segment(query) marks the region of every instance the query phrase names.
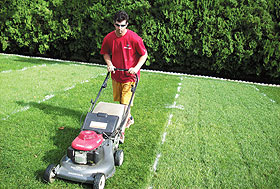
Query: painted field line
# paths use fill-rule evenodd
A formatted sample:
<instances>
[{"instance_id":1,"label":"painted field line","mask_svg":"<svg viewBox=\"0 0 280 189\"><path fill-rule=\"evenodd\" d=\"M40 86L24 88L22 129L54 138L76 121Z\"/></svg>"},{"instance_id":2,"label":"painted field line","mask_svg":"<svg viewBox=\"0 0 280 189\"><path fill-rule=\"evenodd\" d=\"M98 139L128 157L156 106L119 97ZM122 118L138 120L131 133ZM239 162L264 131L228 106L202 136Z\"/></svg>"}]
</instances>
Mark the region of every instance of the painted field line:
<instances>
[{"instance_id":1,"label":"painted field line","mask_svg":"<svg viewBox=\"0 0 280 189\"><path fill-rule=\"evenodd\" d=\"M2 118L2 120L6 120L10 118L9 117L15 114L21 112L26 111L31 108L29 107L31 106L25 106L21 108L21 109L13 111L10 115L8 115L4 118Z\"/></svg>"},{"instance_id":2,"label":"painted field line","mask_svg":"<svg viewBox=\"0 0 280 189\"><path fill-rule=\"evenodd\" d=\"M169 116L168 123L166 127L167 129L171 123L172 117L173 119L173 114L170 114Z\"/></svg>"},{"instance_id":3,"label":"painted field line","mask_svg":"<svg viewBox=\"0 0 280 189\"><path fill-rule=\"evenodd\" d=\"M184 106L180 105L177 105L177 103L175 100L174 103L172 105L166 106L166 108L177 109L179 109L184 110Z\"/></svg>"},{"instance_id":4,"label":"painted field line","mask_svg":"<svg viewBox=\"0 0 280 189\"><path fill-rule=\"evenodd\" d=\"M167 132L168 131L166 131L169 126L170 125L172 120L173 114L169 114L168 121L168 122L165 128L164 132L162 136L161 145L163 145L166 140ZM154 162L153 167L152 169L154 173L155 173L157 169L157 165L159 161L160 156L161 158L161 153L158 153Z\"/></svg>"},{"instance_id":5,"label":"painted field line","mask_svg":"<svg viewBox=\"0 0 280 189\"><path fill-rule=\"evenodd\" d=\"M166 138L167 132L164 132L162 137L162 141L161 144L164 144L166 140Z\"/></svg>"},{"instance_id":6,"label":"painted field line","mask_svg":"<svg viewBox=\"0 0 280 189\"><path fill-rule=\"evenodd\" d=\"M17 70L9 70L1 71L0 73L10 73L14 71L15 72L23 71L34 68L46 67L48 65L44 64L41 64L43 65L36 65L29 67L25 67L21 69Z\"/></svg>"},{"instance_id":7,"label":"painted field line","mask_svg":"<svg viewBox=\"0 0 280 189\"><path fill-rule=\"evenodd\" d=\"M181 87L180 85L177 89L178 93L179 91L180 93Z\"/></svg>"},{"instance_id":8,"label":"painted field line","mask_svg":"<svg viewBox=\"0 0 280 189\"><path fill-rule=\"evenodd\" d=\"M24 106L24 107L18 110L13 111L12 113L3 118L2 119L2 120L6 120L11 116L17 113L26 111L31 107L29 106ZM38 101L37 103L39 103L39 104L43 102L47 101L56 96L53 94L48 94L50 95L46 95L43 100ZM65 88L63 91L67 91L72 89L75 88L76 84L75 84L70 87ZM93 76L89 79L93 79L101 75L107 75L103 73L101 74L96 75L98 76ZM89 82L89 80L84 80L78 83L83 84Z\"/></svg>"},{"instance_id":9,"label":"painted field line","mask_svg":"<svg viewBox=\"0 0 280 189\"><path fill-rule=\"evenodd\" d=\"M51 99L52 98L56 96L53 94L49 94L51 95L46 95L44 99L42 101L38 101L38 103L44 102Z\"/></svg>"},{"instance_id":10,"label":"painted field line","mask_svg":"<svg viewBox=\"0 0 280 189\"><path fill-rule=\"evenodd\" d=\"M76 84L73 85L69 87L67 87L63 90L66 91L70 90L76 87ZM103 76L108 74L105 73L101 73L103 74L98 74L100 75L90 77L90 79L93 79L99 76ZM90 81L88 80L84 80L78 83L82 84L87 83Z\"/></svg>"},{"instance_id":11,"label":"painted field line","mask_svg":"<svg viewBox=\"0 0 280 189\"><path fill-rule=\"evenodd\" d=\"M260 91L256 86L251 86L257 91L261 93L260 94L266 97L273 103L277 102L276 101L270 98L264 93L261 92Z\"/></svg>"},{"instance_id":12,"label":"painted field line","mask_svg":"<svg viewBox=\"0 0 280 189\"><path fill-rule=\"evenodd\" d=\"M167 134L167 129L171 123L173 116L173 114L171 113L168 118L168 122L165 127L160 146L161 146L165 143ZM153 169L152 169L154 173L156 172L158 163L161 156L161 153L159 152L156 157L153 165ZM172 104L171 108L178 108L180 109L184 107L180 106L176 106L176 101L174 101L173 106ZM177 91L180 92L180 90L178 88L180 87L181 90L181 87L182 83L178 83L179 87L178 86ZM175 99L179 97L179 96L178 92L175 96ZM181 78L180 77L181 81L183 80L182 76ZM168 108L170 108L170 106L165 107ZM152 188L152 186L148 187L151 188Z\"/></svg>"},{"instance_id":13,"label":"painted field line","mask_svg":"<svg viewBox=\"0 0 280 189\"><path fill-rule=\"evenodd\" d=\"M166 140L167 134L168 134L167 130L169 126L170 126L172 121L173 115L171 112L168 117L168 121L164 129L164 131L162 135L161 143L160 145L158 154L157 154L152 168L152 172L155 174L157 170L157 166L160 160L161 154L161 146L163 146ZM166 108L174 108L183 109L183 106L178 106L176 105L176 101L175 101L179 96L180 91L182 83L178 83L179 88L178 86L177 91L178 92L175 96L175 98L174 102L172 106L166 106ZM151 183L149 187L148 188L148 189L152 189L153 187ZM183 78L183 77L181 77L180 79L182 82Z\"/></svg>"},{"instance_id":14,"label":"painted field line","mask_svg":"<svg viewBox=\"0 0 280 189\"><path fill-rule=\"evenodd\" d=\"M167 132L168 131L166 131L169 126L171 123L173 116L173 114L170 114L168 120L168 122L165 128L165 130L162 136L162 139L161 144L164 144L166 140Z\"/></svg>"},{"instance_id":15,"label":"painted field line","mask_svg":"<svg viewBox=\"0 0 280 189\"><path fill-rule=\"evenodd\" d=\"M158 161L159 163L159 159L161 156L160 152L158 155L157 153L156 159L153 166L153 171L156 172Z\"/></svg>"}]
</instances>

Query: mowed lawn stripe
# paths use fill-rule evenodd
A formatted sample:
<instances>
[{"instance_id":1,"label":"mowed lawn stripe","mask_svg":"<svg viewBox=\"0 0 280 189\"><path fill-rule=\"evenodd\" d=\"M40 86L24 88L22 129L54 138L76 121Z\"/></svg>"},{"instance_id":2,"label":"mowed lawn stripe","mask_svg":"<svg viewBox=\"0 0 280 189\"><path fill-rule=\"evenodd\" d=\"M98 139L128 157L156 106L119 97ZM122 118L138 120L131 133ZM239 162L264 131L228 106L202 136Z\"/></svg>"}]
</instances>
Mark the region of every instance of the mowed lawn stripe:
<instances>
[{"instance_id":1,"label":"mowed lawn stripe","mask_svg":"<svg viewBox=\"0 0 280 189\"><path fill-rule=\"evenodd\" d=\"M145 188L150 178L151 171L161 140L161 134L163 133L170 110L165 107L168 105L172 105L177 88L177 84L180 80L180 77L175 76L142 72L140 82L136 94L133 107L132 108L132 115L134 116L135 122L130 128L126 130L125 136L126 136L125 142L121 147L125 153L125 164L118 168L114 177L110 178L106 184L106 188Z\"/></svg>"},{"instance_id":2,"label":"mowed lawn stripe","mask_svg":"<svg viewBox=\"0 0 280 189\"><path fill-rule=\"evenodd\" d=\"M184 106L184 110L173 109L173 113L172 124L168 127L166 141L160 150L162 154L159 163L157 171L152 179L152 186L155 188L179 188L200 187L204 188L209 187L220 187L224 188L231 187L279 187L279 147L279 127L280 113L279 104L270 102L270 99L262 95L252 87L246 84L227 82L214 80L186 77L182 82L181 93L176 103Z\"/></svg>"},{"instance_id":3,"label":"mowed lawn stripe","mask_svg":"<svg viewBox=\"0 0 280 189\"><path fill-rule=\"evenodd\" d=\"M22 101L27 102L33 101L38 102L43 100L48 95L54 95L58 92L62 92L65 88L73 86L73 85L88 79L94 78L101 74L105 74L106 72L105 68L99 68L101 67L82 65L68 64L53 64L43 67L32 67L24 71L13 71L8 73L4 73L0 74L0 82L1 80L0 90L4 92L0 92L0 99L4 99L3 100L0 106L1 119L5 118L20 109L20 104Z\"/></svg>"},{"instance_id":4,"label":"mowed lawn stripe","mask_svg":"<svg viewBox=\"0 0 280 189\"><path fill-rule=\"evenodd\" d=\"M15 55L11 55L1 54L0 52L0 73L3 74L7 72L11 72L13 71L29 69L32 67L38 67L42 66L55 64L59 63L63 64L63 62L60 62L52 60L34 59L34 58L19 56ZM67 64L69 64L68 62Z\"/></svg>"}]
</instances>

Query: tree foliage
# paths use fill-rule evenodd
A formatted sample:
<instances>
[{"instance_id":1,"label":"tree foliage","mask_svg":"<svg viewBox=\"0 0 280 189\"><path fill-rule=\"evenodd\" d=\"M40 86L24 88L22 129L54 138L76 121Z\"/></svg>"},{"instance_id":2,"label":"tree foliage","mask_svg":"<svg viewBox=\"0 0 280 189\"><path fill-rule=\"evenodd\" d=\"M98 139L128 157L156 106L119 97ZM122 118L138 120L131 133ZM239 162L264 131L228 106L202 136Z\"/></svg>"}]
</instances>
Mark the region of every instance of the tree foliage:
<instances>
[{"instance_id":1,"label":"tree foliage","mask_svg":"<svg viewBox=\"0 0 280 189\"><path fill-rule=\"evenodd\" d=\"M127 11L130 16L129 28L140 35L148 49L149 57L148 63L151 67L166 70L172 70L190 73L219 75L234 78L248 79L248 77L263 78L280 82L280 2L276 0L195 0L176 0L172 1L166 0L122 0L118 1L92 0L82 0L78 1L72 0L3 0L1 2L0 23L1 35L0 40L2 52L6 52L37 55L38 54L46 56L65 59L91 61L102 58L99 53L104 36L114 29L112 23L112 17L117 10L123 9Z\"/></svg>"}]
</instances>

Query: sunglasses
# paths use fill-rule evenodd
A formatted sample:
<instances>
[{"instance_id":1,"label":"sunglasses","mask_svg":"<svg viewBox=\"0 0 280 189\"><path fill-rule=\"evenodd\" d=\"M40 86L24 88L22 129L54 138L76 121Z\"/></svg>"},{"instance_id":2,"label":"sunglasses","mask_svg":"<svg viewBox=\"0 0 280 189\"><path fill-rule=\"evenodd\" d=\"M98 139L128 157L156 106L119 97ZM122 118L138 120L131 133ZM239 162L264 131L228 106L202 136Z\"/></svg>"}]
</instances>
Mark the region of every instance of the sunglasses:
<instances>
[{"instance_id":1,"label":"sunglasses","mask_svg":"<svg viewBox=\"0 0 280 189\"><path fill-rule=\"evenodd\" d=\"M121 25L116 23L114 24L118 27L123 27L127 26L127 24L123 25Z\"/></svg>"}]
</instances>

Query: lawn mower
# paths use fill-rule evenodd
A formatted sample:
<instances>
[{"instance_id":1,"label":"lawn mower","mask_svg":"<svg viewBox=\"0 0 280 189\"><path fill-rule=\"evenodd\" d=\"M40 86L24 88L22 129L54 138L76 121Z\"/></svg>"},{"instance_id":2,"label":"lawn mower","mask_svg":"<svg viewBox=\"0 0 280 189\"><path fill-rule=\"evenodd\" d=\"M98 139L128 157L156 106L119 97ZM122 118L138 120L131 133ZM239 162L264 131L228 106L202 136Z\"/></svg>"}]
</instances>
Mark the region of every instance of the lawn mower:
<instances>
[{"instance_id":1,"label":"lawn mower","mask_svg":"<svg viewBox=\"0 0 280 189\"><path fill-rule=\"evenodd\" d=\"M103 89L107 88L107 83L110 75L109 71L102 85L94 102L91 99L91 105L90 110L87 114L83 123L79 134L73 141L71 145L67 150L67 154L60 160L60 165L50 164L44 172L44 180L51 183L55 181L56 178L59 178L84 183L89 183L93 185L93 188L98 189L104 188L106 179L112 177L115 172L115 166L119 166L122 165L124 158L124 154L123 150L119 149L119 144L123 142L124 137L123 133L128 119L130 108L138 83L138 77L135 73L135 83L132 87L132 94L129 105L101 102L97 103ZM128 71L128 69L117 69L116 67L115 71Z\"/></svg>"}]
</instances>

